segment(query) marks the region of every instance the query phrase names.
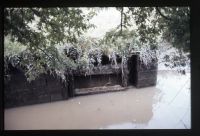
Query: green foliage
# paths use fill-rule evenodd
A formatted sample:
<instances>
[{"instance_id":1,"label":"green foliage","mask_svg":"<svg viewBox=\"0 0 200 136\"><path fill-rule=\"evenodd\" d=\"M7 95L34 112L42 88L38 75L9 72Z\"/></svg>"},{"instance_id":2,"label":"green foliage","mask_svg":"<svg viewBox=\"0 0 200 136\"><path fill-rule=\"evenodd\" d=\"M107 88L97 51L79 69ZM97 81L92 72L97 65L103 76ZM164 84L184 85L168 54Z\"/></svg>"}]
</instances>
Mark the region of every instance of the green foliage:
<instances>
[{"instance_id":1,"label":"green foliage","mask_svg":"<svg viewBox=\"0 0 200 136\"><path fill-rule=\"evenodd\" d=\"M151 56L156 54L151 54L152 50L156 50L158 46L158 36L162 34L162 37L170 42L177 48L186 52L189 52L190 36L189 21L190 12L188 7L171 8L167 7L158 8L152 7L139 7L141 8L132 7L124 8L120 7L116 9L121 12L121 24L116 28L106 33L105 37L99 40L93 38L81 36L90 28L95 26L89 23L90 19L101 9L108 9L106 8L100 8L96 9L92 8L17 8L6 8L4 11L4 34L5 38L4 49L4 68L6 74L7 72L9 62L15 67L20 67L24 70L29 81L33 80L38 77L41 73L45 73L48 71L52 74L57 73L55 74L65 80L66 80L64 75L69 74L76 69L83 69L90 70L96 61L101 66L101 55L104 54L108 55L112 61L116 62L116 54L122 56L122 65L126 63L126 60L132 51L140 51L142 60L146 64L151 60ZM132 20L134 20L137 26L135 29L133 26ZM79 54L77 55L74 51L69 51L71 47ZM83 12L83 10L87 10L89 12ZM67 55L64 49L67 49Z\"/></svg>"},{"instance_id":2,"label":"green foliage","mask_svg":"<svg viewBox=\"0 0 200 136\"><path fill-rule=\"evenodd\" d=\"M59 77L60 76L65 80L64 74L66 70L68 73L77 67L74 62L63 53L59 52L56 47L58 45L62 45L65 43L77 43L77 39L88 29L95 26L91 24L90 25L89 20L95 15L94 11L89 11L88 14L83 13L80 8L5 8L4 13L4 35L5 37L9 36L10 38L6 40L5 45L5 54L4 58L5 66L5 72L8 67L9 62L16 62L11 64L15 67L19 64L23 69L26 73L27 78L29 81L33 80L39 76L39 74L49 71L52 73L56 73ZM18 43L21 45L19 49ZM20 49L25 46L23 50Z\"/></svg>"},{"instance_id":3,"label":"green foliage","mask_svg":"<svg viewBox=\"0 0 200 136\"><path fill-rule=\"evenodd\" d=\"M122 20L121 24L122 28L129 28L134 26L131 24L135 23L137 27L135 29L138 34L137 36L142 44L148 44L152 46L152 48L156 47L157 45L157 35L161 34L159 32L159 31L158 27L156 25L157 21L155 16L154 9L153 7L134 7L129 7L125 9L124 9L122 13ZM130 20L134 20L134 22L132 21Z\"/></svg>"},{"instance_id":4,"label":"green foliage","mask_svg":"<svg viewBox=\"0 0 200 136\"><path fill-rule=\"evenodd\" d=\"M144 7L136 8L128 7L129 11L132 13L132 17L133 17L138 27L137 30L140 36L140 40L143 44L148 42L152 47L152 48L156 48L157 44L157 38L161 33L163 37L163 39L168 40L168 42L172 43L173 46L186 52L190 51L189 50L190 44L190 30L189 26L190 18L190 11L189 7L164 7L160 8L156 7Z\"/></svg>"},{"instance_id":5,"label":"green foliage","mask_svg":"<svg viewBox=\"0 0 200 136\"><path fill-rule=\"evenodd\" d=\"M17 42L11 42L10 40L10 36L6 36L8 37L5 37L4 42L4 73L7 74L8 72L7 73L8 67L8 63L12 63L10 64L15 67L19 64L19 54L25 50L26 50L26 46L24 46L21 44Z\"/></svg>"},{"instance_id":6,"label":"green foliage","mask_svg":"<svg viewBox=\"0 0 200 136\"><path fill-rule=\"evenodd\" d=\"M78 36L79 37L84 31L93 26L89 23L89 19L96 14L93 14L89 12L88 15L83 14L82 10L78 8L6 8L4 14L5 16L4 21L5 19L4 27L5 27L4 31L5 35L11 34L12 38L25 45L37 47L38 46L42 47L48 45L48 44L53 45L65 42L74 43L76 42ZM32 23L34 26L29 25Z\"/></svg>"},{"instance_id":7,"label":"green foliage","mask_svg":"<svg viewBox=\"0 0 200 136\"><path fill-rule=\"evenodd\" d=\"M141 60L147 64L151 59L149 61L150 56L156 56L156 53L149 50L157 50L159 41L159 37L161 36L162 40L167 41L173 45L173 47L177 48L179 51L177 55L176 53L176 58L180 58L176 61L172 59L171 58L170 63L174 64L174 66L181 66L178 64L182 64L182 60L186 60L184 56L183 56L181 52L188 53L189 53L190 49L190 9L189 7L134 7L129 7L126 11L125 8L120 7L122 8L117 8L117 10L119 10L121 14L121 29L134 27L134 26L130 24L132 18L137 26L135 29L140 42L137 41L139 40L133 40L137 44L133 44L136 46L140 45L140 57L145 59ZM145 46L143 47L141 49L141 46Z\"/></svg>"},{"instance_id":8,"label":"green foliage","mask_svg":"<svg viewBox=\"0 0 200 136\"><path fill-rule=\"evenodd\" d=\"M112 30L109 32L107 32L105 36L101 42L107 45L108 49L111 50L110 54L112 54L112 52L115 52L115 54L118 54L123 57L126 64L126 59L132 54L138 52L140 53L140 58L143 63L148 66L148 65L152 60L153 59L157 59L156 51L151 49L151 45L143 43L140 42L140 39L137 32L133 30L129 31L128 29L123 29L123 31L115 29L116 30Z\"/></svg>"},{"instance_id":9,"label":"green foliage","mask_svg":"<svg viewBox=\"0 0 200 136\"><path fill-rule=\"evenodd\" d=\"M101 40L100 39L100 44L102 45L104 50L106 50L106 52L111 53L114 51L120 54L121 56L127 54L126 52L125 54L125 51L129 51L130 43L134 42L136 39L137 35L135 31L133 30L129 31L128 29L124 29L121 33L121 30L115 29L112 30L106 33L105 37Z\"/></svg>"},{"instance_id":10,"label":"green foliage","mask_svg":"<svg viewBox=\"0 0 200 136\"><path fill-rule=\"evenodd\" d=\"M4 56L11 56L18 55L18 54L26 49L26 46L23 45L18 42L14 41L16 42L11 42L10 40L10 36L6 36L8 37L5 37L4 41L4 45L6 45L4 49Z\"/></svg>"},{"instance_id":11,"label":"green foliage","mask_svg":"<svg viewBox=\"0 0 200 136\"><path fill-rule=\"evenodd\" d=\"M163 9L158 8L157 10L159 10L160 14L164 14L162 19L160 19L160 22L164 22L166 23L162 23L166 25L165 30L164 28L163 38L172 43L173 46L184 51L184 52L188 52L190 49L190 9L187 7L182 7L176 8L178 7L173 7L171 8L161 8Z\"/></svg>"}]
</instances>

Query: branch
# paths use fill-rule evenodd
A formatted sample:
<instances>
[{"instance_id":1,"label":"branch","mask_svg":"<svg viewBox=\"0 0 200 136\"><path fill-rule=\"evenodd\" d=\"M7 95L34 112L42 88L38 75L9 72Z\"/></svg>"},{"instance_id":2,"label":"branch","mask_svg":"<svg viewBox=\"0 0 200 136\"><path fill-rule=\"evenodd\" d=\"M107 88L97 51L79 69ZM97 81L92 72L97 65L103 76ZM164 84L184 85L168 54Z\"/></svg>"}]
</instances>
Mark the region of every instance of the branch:
<instances>
[{"instance_id":1,"label":"branch","mask_svg":"<svg viewBox=\"0 0 200 136\"><path fill-rule=\"evenodd\" d=\"M55 59L53 60L53 58L49 56L49 55L46 51L41 48L37 46L33 46L35 47L43 52L49 59L50 60L51 60L55 61ZM32 43L32 42L29 38L29 42ZM58 61L61 61L58 59L57 57Z\"/></svg>"},{"instance_id":2,"label":"branch","mask_svg":"<svg viewBox=\"0 0 200 136\"><path fill-rule=\"evenodd\" d=\"M52 58L42 49L38 47L37 48L43 52L48 58L52 60Z\"/></svg>"},{"instance_id":3,"label":"branch","mask_svg":"<svg viewBox=\"0 0 200 136\"><path fill-rule=\"evenodd\" d=\"M156 10L161 16L167 20L172 21L172 19L162 14L160 10L159 11L158 7L156 7Z\"/></svg>"},{"instance_id":4,"label":"branch","mask_svg":"<svg viewBox=\"0 0 200 136\"><path fill-rule=\"evenodd\" d=\"M45 51L46 50L41 49L43 48L38 47L37 48L43 52L49 59L53 60L52 57L49 56ZM60 63L61 61L57 56L54 56ZM55 59L54 58L54 60L55 60Z\"/></svg>"},{"instance_id":5,"label":"branch","mask_svg":"<svg viewBox=\"0 0 200 136\"><path fill-rule=\"evenodd\" d=\"M123 21L122 23L123 19L123 8L122 6L121 13L121 35L122 33Z\"/></svg>"},{"instance_id":6,"label":"branch","mask_svg":"<svg viewBox=\"0 0 200 136\"><path fill-rule=\"evenodd\" d=\"M40 17L40 12L32 8L29 9L37 16Z\"/></svg>"}]
</instances>

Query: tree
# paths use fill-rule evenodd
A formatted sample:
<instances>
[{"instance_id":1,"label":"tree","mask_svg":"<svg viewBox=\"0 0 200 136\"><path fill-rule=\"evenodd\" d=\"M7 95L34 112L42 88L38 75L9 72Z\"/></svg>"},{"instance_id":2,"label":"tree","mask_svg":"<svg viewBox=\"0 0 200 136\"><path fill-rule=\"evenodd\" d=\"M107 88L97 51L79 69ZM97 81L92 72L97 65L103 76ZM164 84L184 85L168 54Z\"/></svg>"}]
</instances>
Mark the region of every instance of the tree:
<instances>
[{"instance_id":1,"label":"tree","mask_svg":"<svg viewBox=\"0 0 200 136\"><path fill-rule=\"evenodd\" d=\"M69 70L74 68L75 66L74 62L63 54L59 54L56 46L64 44L69 43L73 44L77 42L78 37L82 35L86 30L94 26L89 23L90 19L96 14L92 11L86 14L79 8L6 8L4 11L4 35L6 39L10 41L10 45L12 45L14 49L17 42L27 47L25 50L17 55L10 57L5 57L4 61L16 58L20 58L18 62L15 66L19 65L17 64L23 65L26 75L29 80L35 79L40 73L48 71L53 71L64 78L65 69ZM5 42L5 48L7 48L7 44Z\"/></svg>"},{"instance_id":2,"label":"tree","mask_svg":"<svg viewBox=\"0 0 200 136\"><path fill-rule=\"evenodd\" d=\"M5 64L9 62L14 62L12 66L21 66L26 73L28 80L33 80L41 73L48 71L55 73L64 79L65 79L65 72L69 73L78 67L83 67L90 68L92 60L89 55L94 52L92 48L97 49L97 52L101 51L105 54L111 55L111 57L116 58L114 51L122 56L122 65L125 62L130 48L142 47L147 49L156 50L158 46L158 36L162 35L163 39L167 40L182 53L182 51L189 52L190 36L189 22L190 16L190 12L188 7L126 7L117 7L116 9L121 13L121 21L118 27L107 33L104 38L99 41L95 39L90 39L82 36L86 30L95 26L89 23L90 19L101 9L107 9L105 8L86 8L90 11L86 14L82 8L6 8L4 11L4 23L5 49L6 51L4 60ZM67 46L67 53L70 49L78 52L75 58L62 52L58 46L63 46ZM137 27L133 27L133 19ZM22 48L24 46L22 51L17 50ZM9 51L16 52L9 54ZM13 48L14 50L8 50Z\"/></svg>"},{"instance_id":3,"label":"tree","mask_svg":"<svg viewBox=\"0 0 200 136\"><path fill-rule=\"evenodd\" d=\"M157 41L156 43L157 36L161 34L163 38L169 42L175 47L185 52L189 52L190 42L190 26L189 28L190 22L190 11L189 7L144 7L136 8L128 7L128 11L123 15L130 17L130 15L134 19L137 26L138 26L137 30L140 36L140 41L143 43L147 43L148 41L150 45L154 48L157 46Z\"/></svg>"},{"instance_id":4,"label":"tree","mask_svg":"<svg viewBox=\"0 0 200 136\"><path fill-rule=\"evenodd\" d=\"M185 52L189 52L190 48L190 11L189 7L182 7L176 8L178 7L174 7L172 8L165 8L159 9L161 8L156 8L157 14L158 14L162 17L160 20L160 27L164 27L163 32L163 36L167 41L171 42L173 46L184 51Z\"/></svg>"},{"instance_id":5,"label":"tree","mask_svg":"<svg viewBox=\"0 0 200 136\"><path fill-rule=\"evenodd\" d=\"M161 36L163 40L168 42L172 44L172 46L176 48L179 51L168 61L165 62L167 63L171 63L171 65L166 65L173 67L185 66L186 64L189 56L185 55L189 53L190 49L190 8L188 7L129 7L127 8L119 7L118 6L117 11L118 9L121 15L121 22L117 29L121 28L121 34L122 36L123 29L127 29L128 27L130 29L134 26L130 23L135 23L137 27L133 29L135 29L140 42L136 42L135 46L139 45L143 47L144 48L148 48L149 45L151 50L156 50L161 47L159 45L158 37ZM178 59L173 59L175 58L180 58Z\"/></svg>"}]
</instances>

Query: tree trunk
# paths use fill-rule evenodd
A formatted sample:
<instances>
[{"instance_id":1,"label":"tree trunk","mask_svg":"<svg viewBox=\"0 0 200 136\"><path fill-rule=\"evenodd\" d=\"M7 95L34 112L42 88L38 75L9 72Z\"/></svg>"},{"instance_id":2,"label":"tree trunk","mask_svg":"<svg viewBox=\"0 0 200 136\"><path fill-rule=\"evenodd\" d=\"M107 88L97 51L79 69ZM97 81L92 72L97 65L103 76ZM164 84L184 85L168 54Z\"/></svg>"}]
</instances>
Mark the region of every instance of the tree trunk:
<instances>
[{"instance_id":1,"label":"tree trunk","mask_svg":"<svg viewBox=\"0 0 200 136\"><path fill-rule=\"evenodd\" d=\"M122 68L122 85L123 87L127 87L128 83L128 75L127 64L124 59L124 54L122 57L121 70Z\"/></svg>"},{"instance_id":2,"label":"tree trunk","mask_svg":"<svg viewBox=\"0 0 200 136\"><path fill-rule=\"evenodd\" d=\"M122 6L121 13L121 34L122 36L122 32L123 22L123 8Z\"/></svg>"}]
</instances>

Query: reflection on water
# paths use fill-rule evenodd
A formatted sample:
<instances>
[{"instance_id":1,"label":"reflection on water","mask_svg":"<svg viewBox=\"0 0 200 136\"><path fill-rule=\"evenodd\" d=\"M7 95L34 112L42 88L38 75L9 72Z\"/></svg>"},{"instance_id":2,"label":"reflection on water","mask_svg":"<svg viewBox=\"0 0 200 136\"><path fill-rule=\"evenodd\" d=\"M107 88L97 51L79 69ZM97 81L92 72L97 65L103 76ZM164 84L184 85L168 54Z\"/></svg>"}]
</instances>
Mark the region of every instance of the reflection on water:
<instances>
[{"instance_id":1,"label":"reflection on water","mask_svg":"<svg viewBox=\"0 0 200 136\"><path fill-rule=\"evenodd\" d=\"M156 92L153 99L154 101L152 108L153 115L151 119L147 122L142 124L138 123L125 122L120 124L113 124L106 127L106 128L111 129L124 129L122 128L129 129L181 129L190 129L191 127L191 112L190 81L190 72L185 75L181 75L175 72L168 72L160 71L158 74L157 86L155 87L161 90Z\"/></svg>"},{"instance_id":2,"label":"reflection on water","mask_svg":"<svg viewBox=\"0 0 200 136\"><path fill-rule=\"evenodd\" d=\"M17 108L5 109L5 129L75 129L120 129L157 128L190 128L190 89L188 88L190 84L190 79L187 83L187 80L191 78L189 74L182 76L174 73L158 72L158 83L156 87L150 87L138 89L131 87L125 91L101 94L95 95L83 96L77 97L69 100L50 103L27 106ZM184 87L181 86L186 83Z\"/></svg>"}]
</instances>

